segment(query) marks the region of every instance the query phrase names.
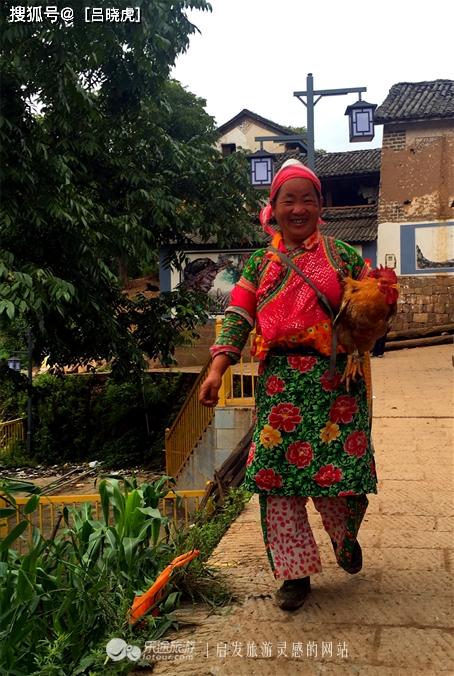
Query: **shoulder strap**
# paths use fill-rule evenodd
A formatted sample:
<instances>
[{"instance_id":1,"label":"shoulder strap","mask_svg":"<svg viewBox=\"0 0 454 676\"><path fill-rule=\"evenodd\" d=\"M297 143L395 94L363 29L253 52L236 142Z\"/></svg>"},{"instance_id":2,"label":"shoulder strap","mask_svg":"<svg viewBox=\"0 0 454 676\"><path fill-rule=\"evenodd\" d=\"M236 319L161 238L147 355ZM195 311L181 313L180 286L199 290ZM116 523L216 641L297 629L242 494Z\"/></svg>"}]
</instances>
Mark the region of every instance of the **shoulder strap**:
<instances>
[{"instance_id":1,"label":"shoulder strap","mask_svg":"<svg viewBox=\"0 0 454 676\"><path fill-rule=\"evenodd\" d=\"M342 280L345 276L349 276L348 266L342 257L337 246L336 245L336 241L334 237L326 235L322 235L325 245L325 249L328 255L330 261L332 265Z\"/></svg>"},{"instance_id":2,"label":"shoulder strap","mask_svg":"<svg viewBox=\"0 0 454 676\"><path fill-rule=\"evenodd\" d=\"M298 275L302 277L305 281L314 291L320 304L333 320L334 316L334 312L327 298L307 275L285 254L272 246L268 249L275 254L289 267L295 271Z\"/></svg>"}]
</instances>

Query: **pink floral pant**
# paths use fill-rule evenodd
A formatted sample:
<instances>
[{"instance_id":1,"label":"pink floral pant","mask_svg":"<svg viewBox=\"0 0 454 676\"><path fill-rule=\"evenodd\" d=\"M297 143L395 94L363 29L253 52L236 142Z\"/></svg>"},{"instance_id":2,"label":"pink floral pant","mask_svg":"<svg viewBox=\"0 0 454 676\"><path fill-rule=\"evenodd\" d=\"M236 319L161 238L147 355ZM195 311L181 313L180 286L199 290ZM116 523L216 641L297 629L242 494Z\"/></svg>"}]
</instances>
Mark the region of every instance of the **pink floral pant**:
<instances>
[{"instance_id":1,"label":"pink floral pant","mask_svg":"<svg viewBox=\"0 0 454 676\"><path fill-rule=\"evenodd\" d=\"M269 558L276 579L297 579L322 571L322 567L318 548L309 523L306 509L307 497L267 496L261 499L262 511L262 525ZM321 516L323 525L332 540L338 544L343 542L347 532L347 525L349 513L346 497L312 497L314 505Z\"/></svg>"}]
</instances>

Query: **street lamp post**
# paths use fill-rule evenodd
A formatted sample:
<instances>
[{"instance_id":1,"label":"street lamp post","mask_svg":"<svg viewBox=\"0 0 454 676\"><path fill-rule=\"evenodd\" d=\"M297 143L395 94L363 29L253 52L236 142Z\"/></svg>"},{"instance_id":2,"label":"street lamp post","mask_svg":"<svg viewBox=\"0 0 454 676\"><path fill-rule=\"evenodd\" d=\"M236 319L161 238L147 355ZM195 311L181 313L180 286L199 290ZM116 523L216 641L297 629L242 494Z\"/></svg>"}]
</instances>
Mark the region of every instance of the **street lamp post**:
<instances>
[{"instance_id":1,"label":"street lamp post","mask_svg":"<svg viewBox=\"0 0 454 676\"><path fill-rule=\"evenodd\" d=\"M27 456L30 457L32 452L32 436L33 432L32 427L33 423L32 416L32 395L33 381L32 364L33 342L33 338L31 329L29 326L27 337L28 365L28 372L27 376L28 386L27 413L27 427L26 444Z\"/></svg>"},{"instance_id":2,"label":"street lamp post","mask_svg":"<svg viewBox=\"0 0 454 676\"><path fill-rule=\"evenodd\" d=\"M311 170L315 170L314 124L314 108L317 103L322 97L327 96L345 95L351 93L361 93L367 91L367 87L318 90L314 90L313 83L313 74L309 73L306 81L307 87L306 91L298 91L293 94L306 106L307 110L307 164ZM306 97L305 101L302 97Z\"/></svg>"},{"instance_id":3,"label":"street lamp post","mask_svg":"<svg viewBox=\"0 0 454 676\"><path fill-rule=\"evenodd\" d=\"M33 364L32 360L33 352L33 336L30 326L27 332L27 351L17 351L11 354L7 361L8 367L12 370L19 372L21 371L21 361L18 355L27 355L27 423L26 448L28 457L31 457L32 447L33 430L32 409L33 377Z\"/></svg>"}]
</instances>

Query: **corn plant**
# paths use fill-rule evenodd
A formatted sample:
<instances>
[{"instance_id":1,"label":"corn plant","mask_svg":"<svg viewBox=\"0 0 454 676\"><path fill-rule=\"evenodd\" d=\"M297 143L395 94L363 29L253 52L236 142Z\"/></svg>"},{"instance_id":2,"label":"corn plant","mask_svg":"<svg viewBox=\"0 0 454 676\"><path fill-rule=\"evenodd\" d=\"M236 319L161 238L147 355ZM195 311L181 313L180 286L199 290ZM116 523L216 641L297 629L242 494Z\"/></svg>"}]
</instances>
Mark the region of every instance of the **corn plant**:
<instances>
[{"instance_id":1,"label":"corn plant","mask_svg":"<svg viewBox=\"0 0 454 676\"><path fill-rule=\"evenodd\" d=\"M65 676L85 673L91 664L90 653L111 632L120 631L123 636L128 630L126 624L127 610L136 592L141 592L153 583L169 556L169 545L161 541L160 536L167 523L158 508L160 498L167 493L168 477L163 477L154 484L139 485L134 481L120 481L116 479L103 479L99 486L103 519L94 518L90 504L77 509L63 509L65 528L57 536L45 539L37 528L33 529L32 539L27 554L20 555L11 548L15 540L21 537L28 525L28 516L38 507L39 495L33 495L24 507L21 521L0 544L0 673L22 676L34 674ZM169 607L178 601L178 595L174 593L163 601L166 610L158 617L151 618L147 638L159 637L173 622ZM3 485L7 504L0 516L9 517L15 509L14 491L19 486ZM19 490L28 490L22 483Z\"/></svg>"}]
</instances>

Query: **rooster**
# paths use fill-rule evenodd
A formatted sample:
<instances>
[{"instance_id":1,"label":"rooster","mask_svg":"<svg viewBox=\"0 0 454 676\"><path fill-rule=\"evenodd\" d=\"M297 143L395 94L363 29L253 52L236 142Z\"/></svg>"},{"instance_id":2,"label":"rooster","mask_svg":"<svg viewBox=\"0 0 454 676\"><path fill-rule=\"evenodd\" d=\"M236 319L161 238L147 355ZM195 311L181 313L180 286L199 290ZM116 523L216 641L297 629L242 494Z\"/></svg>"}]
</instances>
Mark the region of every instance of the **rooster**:
<instances>
[{"instance_id":1,"label":"rooster","mask_svg":"<svg viewBox=\"0 0 454 676\"><path fill-rule=\"evenodd\" d=\"M351 380L355 380L358 375L363 376L362 359L364 354L372 349L377 339L386 334L391 318L396 314L398 293L397 277L393 269L381 266L371 271L365 279L359 281L347 276L343 281L343 295L339 311L334 321L334 327L337 331L339 343L345 348L348 354L347 364L342 377L348 391Z\"/></svg>"}]
</instances>

